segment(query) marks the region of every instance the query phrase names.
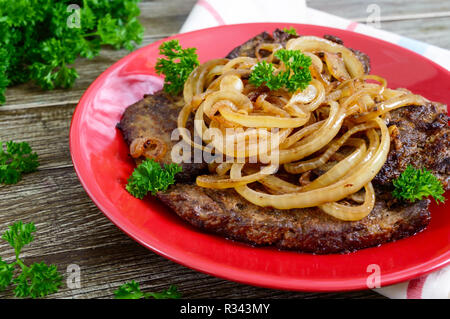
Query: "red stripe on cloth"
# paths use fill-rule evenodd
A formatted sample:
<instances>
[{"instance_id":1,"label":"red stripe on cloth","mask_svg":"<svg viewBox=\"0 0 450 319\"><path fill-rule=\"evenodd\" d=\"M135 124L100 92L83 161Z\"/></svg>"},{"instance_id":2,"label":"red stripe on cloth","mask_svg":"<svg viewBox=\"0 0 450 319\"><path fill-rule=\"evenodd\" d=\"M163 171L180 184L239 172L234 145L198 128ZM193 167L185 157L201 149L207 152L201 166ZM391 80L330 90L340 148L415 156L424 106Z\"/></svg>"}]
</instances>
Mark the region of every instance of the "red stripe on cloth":
<instances>
[{"instance_id":1,"label":"red stripe on cloth","mask_svg":"<svg viewBox=\"0 0 450 319\"><path fill-rule=\"evenodd\" d=\"M351 22L346 28L346 30L354 31L356 28L358 24L357 22Z\"/></svg>"},{"instance_id":2,"label":"red stripe on cloth","mask_svg":"<svg viewBox=\"0 0 450 319\"><path fill-rule=\"evenodd\" d=\"M217 11L210 3L205 0L199 0L197 3L197 5L199 5L206 9L213 17L217 22L220 25L224 25L226 24L222 17L221 16Z\"/></svg>"},{"instance_id":3,"label":"red stripe on cloth","mask_svg":"<svg viewBox=\"0 0 450 319\"><path fill-rule=\"evenodd\" d=\"M422 293L425 281L426 281L427 276L423 276L418 278L411 280L408 284L406 295L407 300L408 299L421 299L422 297Z\"/></svg>"}]
</instances>

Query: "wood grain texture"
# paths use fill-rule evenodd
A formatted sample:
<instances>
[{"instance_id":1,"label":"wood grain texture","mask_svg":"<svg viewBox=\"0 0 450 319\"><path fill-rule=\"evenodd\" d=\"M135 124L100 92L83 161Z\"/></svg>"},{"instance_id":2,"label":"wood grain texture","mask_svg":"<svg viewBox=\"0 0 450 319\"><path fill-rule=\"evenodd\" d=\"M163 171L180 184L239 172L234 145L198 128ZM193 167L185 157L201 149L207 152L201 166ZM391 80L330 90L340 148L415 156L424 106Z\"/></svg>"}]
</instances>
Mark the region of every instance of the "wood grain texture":
<instances>
[{"instance_id":1,"label":"wood grain texture","mask_svg":"<svg viewBox=\"0 0 450 319\"><path fill-rule=\"evenodd\" d=\"M349 19L359 19L367 17L368 13L367 10L368 6L374 4L379 6L382 18L388 19L393 16L410 16L416 14L450 12L450 1L434 0L419 1L401 0L336 0L332 1L324 0L307 0L307 6L316 9L331 13Z\"/></svg>"},{"instance_id":2,"label":"wood grain texture","mask_svg":"<svg viewBox=\"0 0 450 319\"><path fill-rule=\"evenodd\" d=\"M449 33L450 27L450 16L448 17L440 17L429 19L416 19L385 22L381 22L381 27L386 30L394 32L404 36L438 46L446 49L450 49L450 37Z\"/></svg>"},{"instance_id":3,"label":"wood grain texture","mask_svg":"<svg viewBox=\"0 0 450 319\"><path fill-rule=\"evenodd\" d=\"M163 0L143 0L139 5L141 11L141 15L147 18L168 17L181 16L186 17L189 13L197 0L169 0L171 1Z\"/></svg>"},{"instance_id":4,"label":"wood grain texture","mask_svg":"<svg viewBox=\"0 0 450 319\"><path fill-rule=\"evenodd\" d=\"M412 1L402 0L398 1L384 0L343 0L337 1L315 0L311 0L306 2L309 7L331 13L351 20L355 20L361 23L365 23L370 13L367 11L369 6L374 4L379 6L381 22L380 25L381 29L399 34L408 37L448 49L450 49L450 36L447 34L450 29L450 1L431 0L429 1Z\"/></svg>"},{"instance_id":5,"label":"wood grain texture","mask_svg":"<svg viewBox=\"0 0 450 319\"><path fill-rule=\"evenodd\" d=\"M70 290L65 286L50 298L110 298L117 287L127 281L136 280L142 284L143 289L150 291L166 289L170 284L176 284L186 298L313 298L321 297L336 298L354 297L363 298L382 298L378 294L368 291L323 294L319 293L298 293L251 287L223 280L199 273L174 263L147 250L128 237L110 222L96 207L88 197L79 183L72 167L47 170L43 170L27 175L18 185L0 186L1 201L0 229L6 229L11 221L20 220L27 222L33 221L37 226L36 240L23 250L24 263L30 263L43 261L56 264L61 272L65 273L67 266L71 264L79 264L81 271L81 289ZM13 256L13 252L4 241L0 241L0 254L9 262ZM11 297L11 290L0 292L0 298Z\"/></svg>"},{"instance_id":6,"label":"wood grain texture","mask_svg":"<svg viewBox=\"0 0 450 319\"><path fill-rule=\"evenodd\" d=\"M12 110L2 110L0 113L0 141L5 141L12 140L28 142L34 151L39 154L40 170L62 167L72 166L69 149L69 134L70 120L76 105L75 103L69 103L56 106L50 106L39 108L22 109ZM15 191L16 187L10 189ZM2 189L0 185L0 195Z\"/></svg>"},{"instance_id":7,"label":"wood grain texture","mask_svg":"<svg viewBox=\"0 0 450 319\"><path fill-rule=\"evenodd\" d=\"M0 232L13 222L19 220L35 222L37 228L36 241L24 250L25 263L43 261L56 264L63 274L70 263L81 266L81 288L72 290L65 286L50 298L111 298L115 289L126 281L137 280L145 291L166 289L171 284L177 284L185 298L384 298L371 290L342 293L308 293L290 292L259 288L230 282L199 273L167 260L144 248L125 235L105 217L91 201L81 186L72 167L68 143L70 121L77 102L90 83L102 72L120 58L129 53L125 50L116 51L106 48L94 60L78 59L75 64L80 76L72 90L43 91L30 83L7 89L7 104L0 108L0 140L28 141L40 157L41 166L37 172L27 175L16 185L0 185ZM368 3L377 3L385 16L402 16L404 20L388 19L382 22L382 28L450 49L448 33L450 29L448 17L413 19L407 18L419 14L450 11L450 3L446 1L390 1L354 0L336 1L314 0L307 3L311 7L351 19L365 18ZM177 32L196 0L164 0L141 2L141 20L146 29L143 46ZM12 261L13 252L4 242L0 240L0 256ZM8 298L13 295L9 289L0 293L0 298Z\"/></svg>"}]
</instances>

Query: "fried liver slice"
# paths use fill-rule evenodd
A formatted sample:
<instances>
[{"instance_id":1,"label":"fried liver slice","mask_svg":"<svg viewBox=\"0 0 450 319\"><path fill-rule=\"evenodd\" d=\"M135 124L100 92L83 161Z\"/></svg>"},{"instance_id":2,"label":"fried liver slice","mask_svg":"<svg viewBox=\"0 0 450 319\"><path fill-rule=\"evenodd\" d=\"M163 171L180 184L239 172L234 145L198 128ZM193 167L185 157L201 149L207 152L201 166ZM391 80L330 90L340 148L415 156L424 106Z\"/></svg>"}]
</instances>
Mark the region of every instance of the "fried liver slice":
<instances>
[{"instance_id":1,"label":"fried liver slice","mask_svg":"<svg viewBox=\"0 0 450 319\"><path fill-rule=\"evenodd\" d=\"M165 192L161 192L156 195L179 216L189 223L208 232L256 245L273 245L283 249L290 249L319 254L348 252L378 245L410 236L424 229L430 221L429 200L419 201L413 204L399 202L391 197L392 179L397 177L409 163L419 167L427 167L443 181L445 188L449 189L449 131L447 111L444 105L430 102L422 106L410 106L391 111L387 124L397 126L387 161L380 172L373 181L377 196L375 208L368 216L359 221L349 222L336 219L315 208L280 210L269 207L260 207L248 202L232 189L220 190L203 188L195 185L195 177L206 172L206 165L183 163L183 172L177 176L177 183L173 185ZM180 108L179 100L160 92L151 95L147 95L140 101L127 108L118 126L122 131L126 142L130 145L137 138L151 136L163 140L170 149L177 141L170 141L171 132L176 128L176 121ZM292 36L278 30L273 35L262 33L229 53L229 58L241 55L251 56L257 45L263 41L278 41L283 44ZM170 163L170 151L160 162Z\"/></svg>"}]
</instances>

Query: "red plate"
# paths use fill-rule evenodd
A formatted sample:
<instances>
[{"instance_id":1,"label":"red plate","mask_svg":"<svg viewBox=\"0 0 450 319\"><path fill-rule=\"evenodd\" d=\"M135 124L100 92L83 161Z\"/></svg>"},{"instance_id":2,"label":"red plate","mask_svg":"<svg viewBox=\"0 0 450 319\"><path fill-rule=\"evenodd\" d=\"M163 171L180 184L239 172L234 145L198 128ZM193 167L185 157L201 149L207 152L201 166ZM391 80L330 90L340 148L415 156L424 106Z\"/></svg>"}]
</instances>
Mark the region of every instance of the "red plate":
<instances>
[{"instance_id":1,"label":"red plate","mask_svg":"<svg viewBox=\"0 0 450 319\"><path fill-rule=\"evenodd\" d=\"M162 79L155 75L154 67L161 40L134 52L117 62L97 78L82 97L73 116L70 133L70 146L74 167L85 190L100 209L116 225L142 245L174 261L205 273L231 280L259 286L293 290L328 291L359 289L367 289L367 278L374 271L369 265L375 264L379 266L382 286L406 280L434 270L450 262L450 218L448 205L432 206L432 222L426 230L412 237L345 255L313 255L267 248L257 248L206 233L187 224L157 200L139 200L131 196L125 189L126 181L135 166L127 154L127 147L120 133L115 127L126 107L142 98L143 94L155 92L162 87ZM356 33L337 29L308 25L294 25L300 34L321 36L331 34L341 37L348 46L366 52L371 57L372 73L385 77L390 87L405 87L432 100L449 104L450 80L449 72L436 64L410 51L383 41ZM288 27L293 24L276 24L270 23L223 26L174 36L185 47L196 47L201 61L223 57L234 47L263 31L272 31L276 28Z\"/></svg>"}]
</instances>

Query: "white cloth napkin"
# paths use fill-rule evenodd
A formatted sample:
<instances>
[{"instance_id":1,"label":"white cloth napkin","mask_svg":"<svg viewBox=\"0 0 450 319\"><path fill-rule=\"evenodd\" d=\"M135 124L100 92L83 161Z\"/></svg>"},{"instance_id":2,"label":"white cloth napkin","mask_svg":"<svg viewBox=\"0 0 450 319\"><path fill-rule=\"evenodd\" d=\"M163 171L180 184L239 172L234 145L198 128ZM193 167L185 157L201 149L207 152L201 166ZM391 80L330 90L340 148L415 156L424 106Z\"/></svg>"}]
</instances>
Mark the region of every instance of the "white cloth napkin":
<instances>
[{"instance_id":1,"label":"white cloth napkin","mask_svg":"<svg viewBox=\"0 0 450 319\"><path fill-rule=\"evenodd\" d=\"M355 22L307 7L304 0L199 0L190 13L180 32L186 32L220 25L255 22L286 22L312 24L349 30L361 33L403 46L428 58L439 64L448 70L450 69L450 51L373 27ZM403 283L375 289L375 291L390 298L399 299L415 299L438 298L450 299L450 265L430 274Z\"/></svg>"}]
</instances>

